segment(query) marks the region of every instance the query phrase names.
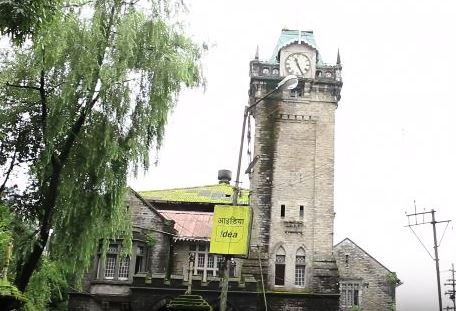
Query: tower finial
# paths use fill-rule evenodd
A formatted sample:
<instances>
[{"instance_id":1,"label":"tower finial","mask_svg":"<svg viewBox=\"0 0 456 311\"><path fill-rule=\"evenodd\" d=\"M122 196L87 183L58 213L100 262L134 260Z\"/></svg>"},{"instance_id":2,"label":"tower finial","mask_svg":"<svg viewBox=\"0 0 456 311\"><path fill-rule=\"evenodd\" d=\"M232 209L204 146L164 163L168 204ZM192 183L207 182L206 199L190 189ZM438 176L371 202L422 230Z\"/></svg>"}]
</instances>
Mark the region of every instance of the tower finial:
<instances>
[{"instance_id":1,"label":"tower finial","mask_svg":"<svg viewBox=\"0 0 456 311\"><path fill-rule=\"evenodd\" d=\"M255 56L255 60L258 60L259 58L259 47L257 44Z\"/></svg>"},{"instance_id":2,"label":"tower finial","mask_svg":"<svg viewBox=\"0 0 456 311\"><path fill-rule=\"evenodd\" d=\"M339 48L337 54L337 59L336 63L337 65L341 65L340 53Z\"/></svg>"}]
</instances>

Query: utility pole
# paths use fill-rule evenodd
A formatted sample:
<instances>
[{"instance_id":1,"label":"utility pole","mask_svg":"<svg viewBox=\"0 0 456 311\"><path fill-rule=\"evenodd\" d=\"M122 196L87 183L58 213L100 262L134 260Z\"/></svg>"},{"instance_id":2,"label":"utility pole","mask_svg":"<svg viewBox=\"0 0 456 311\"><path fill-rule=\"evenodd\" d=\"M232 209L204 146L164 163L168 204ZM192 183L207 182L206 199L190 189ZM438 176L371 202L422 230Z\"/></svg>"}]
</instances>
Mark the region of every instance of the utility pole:
<instances>
[{"instance_id":1,"label":"utility pole","mask_svg":"<svg viewBox=\"0 0 456 311\"><path fill-rule=\"evenodd\" d=\"M456 302L455 298L456 290L456 286L455 273L454 264L452 264L452 268L450 271L452 274L451 279L447 279L448 283L443 284L449 287L450 285L452 289L448 290L445 294L448 294L450 299L453 303L453 307L449 309L448 305L446 310L456 310Z\"/></svg>"},{"instance_id":2,"label":"utility pole","mask_svg":"<svg viewBox=\"0 0 456 311\"><path fill-rule=\"evenodd\" d=\"M227 255L224 256L223 269L222 284L220 299L220 311L226 311L227 309L227 300L229 285L229 273L230 269L231 257Z\"/></svg>"},{"instance_id":3,"label":"utility pole","mask_svg":"<svg viewBox=\"0 0 456 311\"><path fill-rule=\"evenodd\" d=\"M451 220L440 221L436 221L435 216L435 210L432 209L431 211L417 213L415 204L415 213L411 214L405 214L408 218L408 227L409 227L432 258L432 256L413 230L411 227L426 224L432 224L433 228L434 250L434 255L433 260L435 261L437 281L438 297L439 307L439 311L443 311L442 306L441 286L440 275L439 261L438 252L437 233L436 232L436 224L441 223L446 223L448 224ZM432 219L430 221L427 216L430 214ZM410 222L412 216L415 219L414 223L412 217L412 222ZM417 217L420 216L420 219Z\"/></svg>"}]
</instances>

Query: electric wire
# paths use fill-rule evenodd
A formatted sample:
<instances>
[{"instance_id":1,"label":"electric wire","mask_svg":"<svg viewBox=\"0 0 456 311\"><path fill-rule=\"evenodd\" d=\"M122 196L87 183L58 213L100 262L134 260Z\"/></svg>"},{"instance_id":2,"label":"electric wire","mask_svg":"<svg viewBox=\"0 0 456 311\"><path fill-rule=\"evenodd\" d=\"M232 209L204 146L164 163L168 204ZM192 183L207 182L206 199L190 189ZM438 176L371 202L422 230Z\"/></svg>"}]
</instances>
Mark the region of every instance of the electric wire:
<instances>
[{"instance_id":1,"label":"electric wire","mask_svg":"<svg viewBox=\"0 0 456 311\"><path fill-rule=\"evenodd\" d=\"M443 239L445 235L447 229L449 225L449 221L447 221L447 223L441 238L437 246L438 247L440 246Z\"/></svg>"},{"instance_id":2,"label":"electric wire","mask_svg":"<svg viewBox=\"0 0 456 311\"><path fill-rule=\"evenodd\" d=\"M434 258L424 244L415 232L411 226L408 226L411 230L415 236L421 244L425 249L427 253L428 253L432 260L436 260Z\"/></svg>"}]
</instances>

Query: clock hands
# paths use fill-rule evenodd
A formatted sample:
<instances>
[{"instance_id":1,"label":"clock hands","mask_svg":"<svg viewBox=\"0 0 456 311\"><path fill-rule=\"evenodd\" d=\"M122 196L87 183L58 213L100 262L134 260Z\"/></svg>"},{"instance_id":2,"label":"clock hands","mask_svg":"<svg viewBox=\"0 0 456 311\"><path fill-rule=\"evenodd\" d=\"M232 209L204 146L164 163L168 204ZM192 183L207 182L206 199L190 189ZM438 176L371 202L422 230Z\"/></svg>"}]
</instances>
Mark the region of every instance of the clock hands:
<instances>
[{"instance_id":1,"label":"clock hands","mask_svg":"<svg viewBox=\"0 0 456 311\"><path fill-rule=\"evenodd\" d=\"M294 74L298 75L303 76L309 71L310 65L310 61L306 55L303 53L299 52L297 53L289 54L285 61L285 64L288 72Z\"/></svg>"},{"instance_id":2,"label":"clock hands","mask_svg":"<svg viewBox=\"0 0 456 311\"><path fill-rule=\"evenodd\" d=\"M297 67L299 70L301 74L301 75L305 75L304 74L301 68L297 57L295 57L294 60L297 66Z\"/></svg>"}]
</instances>

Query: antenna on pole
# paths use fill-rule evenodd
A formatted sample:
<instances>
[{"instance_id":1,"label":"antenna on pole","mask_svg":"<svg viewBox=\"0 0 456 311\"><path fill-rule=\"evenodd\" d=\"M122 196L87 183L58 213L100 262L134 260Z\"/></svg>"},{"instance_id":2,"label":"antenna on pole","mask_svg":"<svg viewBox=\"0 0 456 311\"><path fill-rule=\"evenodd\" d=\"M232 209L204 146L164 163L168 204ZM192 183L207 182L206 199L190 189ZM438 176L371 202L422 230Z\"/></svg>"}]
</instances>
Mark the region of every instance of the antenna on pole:
<instances>
[{"instance_id":1,"label":"antenna on pole","mask_svg":"<svg viewBox=\"0 0 456 311\"><path fill-rule=\"evenodd\" d=\"M456 288L455 271L454 264L452 264L452 267L450 271L452 274L451 279L448 279L447 282L449 283L446 283L443 285L450 286L450 290L449 290L444 294L449 295L450 300L452 300L453 307L446 306L446 310L456 310L456 302L455 298L456 292Z\"/></svg>"}]
</instances>

